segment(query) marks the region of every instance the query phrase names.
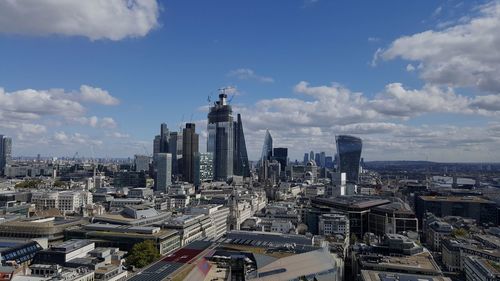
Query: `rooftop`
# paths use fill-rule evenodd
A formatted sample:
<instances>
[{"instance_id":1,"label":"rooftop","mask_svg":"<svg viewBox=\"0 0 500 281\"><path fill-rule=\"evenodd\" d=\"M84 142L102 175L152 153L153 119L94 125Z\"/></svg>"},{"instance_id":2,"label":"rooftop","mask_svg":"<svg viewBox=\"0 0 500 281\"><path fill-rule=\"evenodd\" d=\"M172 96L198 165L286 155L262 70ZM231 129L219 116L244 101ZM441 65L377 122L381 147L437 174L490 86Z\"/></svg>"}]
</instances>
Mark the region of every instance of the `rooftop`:
<instances>
[{"instance_id":1,"label":"rooftop","mask_svg":"<svg viewBox=\"0 0 500 281\"><path fill-rule=\"evenodd\" d=\"M494 202L477 196L420 196L421 199L425 201L438 202L448 201L449 202L464 202L483 203L489 203L494 204Z\"/></svg>"},{"instance_id":2,"label":"rooftop","mask_svg":"<svg viewBox=\"0 0 500 281\"><path fill-rule=\"evenodd\" d=\"M363 281L452 281L449 278L440 276L429 276L423 275L407 274L388 272L375 271L367 270L361 270L361 276Z\"/></svg>"}]
</instances>

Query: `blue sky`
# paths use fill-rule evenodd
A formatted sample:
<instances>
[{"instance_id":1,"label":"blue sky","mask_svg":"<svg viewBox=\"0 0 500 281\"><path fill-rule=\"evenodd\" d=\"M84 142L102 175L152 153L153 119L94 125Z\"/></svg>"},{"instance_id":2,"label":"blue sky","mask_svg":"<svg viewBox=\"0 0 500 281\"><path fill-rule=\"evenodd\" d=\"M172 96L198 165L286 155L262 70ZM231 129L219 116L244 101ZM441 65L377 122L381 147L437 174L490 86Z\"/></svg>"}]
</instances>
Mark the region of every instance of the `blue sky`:
<instances>
[{"instance_id":1,"label":"blue sky","mask_svg":"<svg viewBox=\"0 0 500 281\"><path fill-rule=\"evenodd\" d=\"M399 159L449 161L497 161L499 154L495 149L500 143L500 125L497 114L500 109L500 54L494 47L500 40L500 3L495 1L349 1L317 0L189 1L123 0L59 1L41 0L30 6L5 2L0 4L0 99L0 133L14 137L14 155L73 155L76 151L83 155L128 157L151 150L151 142L163 121L173 130L188 121L196 122L204 143L207 95L216 96L218 87L233 86L237 89L233 101L235 112L242 112L250 158L258 158L266 129L270 128L276 146L289 146L291 159L300 159L306 150L335 152L334 135L344 133L357 135L363 138L365 146L364 155L367 160Z\"/></svg>"}]
</instances>

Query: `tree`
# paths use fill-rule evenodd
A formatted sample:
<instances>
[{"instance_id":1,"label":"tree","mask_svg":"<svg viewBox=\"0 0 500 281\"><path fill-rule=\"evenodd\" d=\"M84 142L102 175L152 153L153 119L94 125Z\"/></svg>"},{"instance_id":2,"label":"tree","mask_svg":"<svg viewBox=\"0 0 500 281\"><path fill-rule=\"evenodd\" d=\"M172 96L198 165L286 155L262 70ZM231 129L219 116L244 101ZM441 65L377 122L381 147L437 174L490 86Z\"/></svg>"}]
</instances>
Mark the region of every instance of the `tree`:
<instances>
[{"instance_id":1,"label":"tree","mask_svg":"<svg viewBox=\"0 0 500 281\"><path fill-rule=\"evenodd\" d=\"M355 235L357 234L352 233L354 234L351 234L350 239L350 244L353 245L357 243L358 239L359 238Z\"/></svg>"},{"instance_id":2,"label":"tree","mask_svg":"<svg viewBox=\"0 0 500 281\"><path fill-rule=\"evenodd\" d=\"M43 184L42 180L38 179L29 179L31 180L27 180L17 183L15 186L15 188L37 188Z\"/></svg>"},{"instance_id":3,"label":"tree","mask_svg":"<svg viewBox=\"0 0 500 281\"><path fill-rule=\"evenodd\" d=\"M128 265L132 265L138 268L141 268L159 259L160 255L154 244L152 240L147 240L140 243L134 245L127 258L126 261Z\"/></svg>"},{"instance_id":4,"label":"tree","mask_svg":"<svg viewBox=\"0 0 500 281\"><path fill-rule=\"evenodd\" d=\"M456 237L464 237L468 235L468 231L466 229L462 228L457 228L459 229L453 229L452 234Z\"/></svg>"}]
</instances>

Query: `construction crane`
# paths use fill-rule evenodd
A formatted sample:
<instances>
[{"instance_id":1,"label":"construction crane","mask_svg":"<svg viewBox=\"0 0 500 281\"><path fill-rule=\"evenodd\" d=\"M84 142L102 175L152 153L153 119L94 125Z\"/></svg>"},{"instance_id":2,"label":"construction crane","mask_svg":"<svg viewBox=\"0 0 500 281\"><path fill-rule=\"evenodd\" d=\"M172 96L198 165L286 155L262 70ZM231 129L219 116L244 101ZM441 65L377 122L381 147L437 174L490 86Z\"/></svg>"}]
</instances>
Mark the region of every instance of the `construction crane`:
<instances>
[{"instance_id":1,"label":"construction crane","mask_svg":"<svg viewBox=\"0 0 500 281\"><path fill-rule=\"evenodd\" d=\"M228 100L228 104L230 104L236 93L236 87L230 86L226 86L228 87L223 87L218 89L219 92L223 94L226 94L226 91L230 90L234 90L231 95L231 96Z\"/></svg>"}]
</instances>

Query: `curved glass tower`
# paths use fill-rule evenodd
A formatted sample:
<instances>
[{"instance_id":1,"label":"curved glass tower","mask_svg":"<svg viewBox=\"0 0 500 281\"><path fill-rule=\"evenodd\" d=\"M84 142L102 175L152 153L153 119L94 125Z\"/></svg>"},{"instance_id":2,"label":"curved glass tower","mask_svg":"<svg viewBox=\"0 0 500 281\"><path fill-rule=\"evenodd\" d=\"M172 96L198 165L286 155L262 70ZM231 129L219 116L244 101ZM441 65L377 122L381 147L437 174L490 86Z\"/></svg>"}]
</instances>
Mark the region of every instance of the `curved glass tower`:
<instances>
[{"instance_id":1,"label":"curved glass tower","mask_svg":"<svg viewBox=\"0 0 500 281\"><path fill-rule=\"evenodd\" d=\"M362 140L357 137L346 135L336 135L336 141L338 160L338 170L342 173L346 173L346 182L351 183L358 183L360 166L360 162L362 149Z\"/></svg>"},{"instance_id":2,"label":"curved glass tower","mask_svg":"<svg viewBox=\"0 0 500 281\"><path fill-rule=\"evenodd\" d=\"M263 146L261 157L261 161L263 162L266 160L271 160L273 151L273 140L269 131L270 130L266 130L266 133Z\"/></svg>"}]
</instances>

